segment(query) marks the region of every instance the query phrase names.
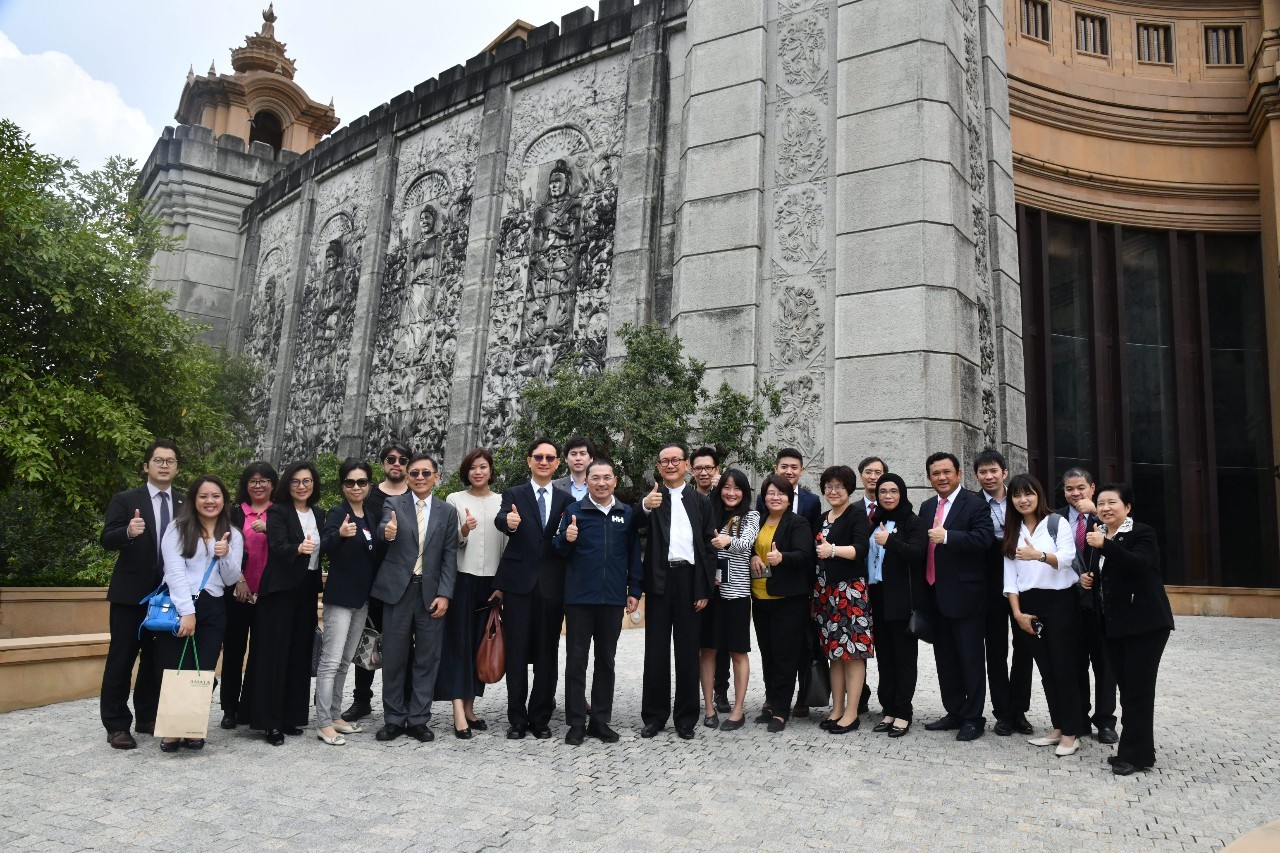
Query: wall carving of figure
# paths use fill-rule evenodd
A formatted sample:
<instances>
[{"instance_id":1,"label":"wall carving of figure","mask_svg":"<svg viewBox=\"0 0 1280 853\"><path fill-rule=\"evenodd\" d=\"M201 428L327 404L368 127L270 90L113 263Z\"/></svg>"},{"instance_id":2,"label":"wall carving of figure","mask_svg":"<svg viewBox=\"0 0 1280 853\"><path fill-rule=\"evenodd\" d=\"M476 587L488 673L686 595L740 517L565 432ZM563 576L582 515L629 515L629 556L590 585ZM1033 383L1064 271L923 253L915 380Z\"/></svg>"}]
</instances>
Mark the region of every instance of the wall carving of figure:
<instances>
[{"instance_id":1,"label":"wall carving of figure","mask_svg":"<svg viewBox=\"0 0 1280 853\"><path fill-rule=\"evenodd\" d=\"M261 370L260 379L252 405L255 430L262 445L272 404L272 389L278 370L277 360L281 344L285 304L290 301L293 281L298 209L295 204L273 212L263 223L259 235L259 256L249 303L246 329L241 346L241 353Z\"/></svg>"}]
</instances>

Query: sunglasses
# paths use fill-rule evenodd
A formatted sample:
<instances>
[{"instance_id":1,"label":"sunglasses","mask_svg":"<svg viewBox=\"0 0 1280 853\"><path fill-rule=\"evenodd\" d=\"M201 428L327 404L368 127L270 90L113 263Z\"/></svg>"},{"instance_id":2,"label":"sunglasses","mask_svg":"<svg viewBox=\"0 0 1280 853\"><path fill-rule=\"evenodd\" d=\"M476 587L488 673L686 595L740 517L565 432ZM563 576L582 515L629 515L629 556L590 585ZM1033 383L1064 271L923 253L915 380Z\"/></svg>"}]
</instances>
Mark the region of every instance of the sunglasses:
<instances>
[{"instance_id":1,"label":"sunglasses","mask_svg":"<svg viewBox=\"0 0 1280 853\"><path fill-rule=\"evenodd\" d=\"M558 460L558 456L554 454L533 454L530 458L539 463L554 462Z\"/></svg>"},{"instance_id":2,"label":"sunglasses","mask_svg":"<svg viewBox=\"0 0 1280 853\"><path fill-rule=\"evenodd\" d=\"M427 469L418 469L407 472L407 476L411 478L429 478L435 475L434 471Z\"/></svg>"},{"instance_id":3,"label":"sunglasses","mask_svg":"<svg viewBox=\"0 0 1280 853\"><path fill-rule=\"evenodd\" d=\"M406 464L409 462L409 457L392 454L390 454L384 458L383 463L387 465L398 465L403 463Z\"/></svg>"},{"instance_id":4,"label":"sunglasses","mask_svg":"<svg viewBox=\"0 0 1280 853\"><path fill-rule=\"evenodd\" d=\"M347 488L366 488L369 484L369 480L366 478L361 478L357 479L347 478L342 481L342 485Z\"/></svg>"}]
</instances>

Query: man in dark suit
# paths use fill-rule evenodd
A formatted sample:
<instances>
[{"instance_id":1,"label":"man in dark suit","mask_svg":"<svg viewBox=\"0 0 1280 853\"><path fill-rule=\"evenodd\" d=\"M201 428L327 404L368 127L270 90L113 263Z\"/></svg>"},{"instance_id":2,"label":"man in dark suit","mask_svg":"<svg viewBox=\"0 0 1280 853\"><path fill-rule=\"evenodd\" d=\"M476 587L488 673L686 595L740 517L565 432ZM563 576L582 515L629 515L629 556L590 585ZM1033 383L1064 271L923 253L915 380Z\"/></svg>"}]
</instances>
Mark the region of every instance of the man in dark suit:
<instances>
[{"instance_id":1,"label":"man in dark suit","mask_svg":"<svg viewBox=\"0 0 1280 853\"><path fill-rule=\"evenodd\" d=\"M642 689L642 737L651 738L662 730L670 716L681 739L692 739L700 710L699 667L701 639L701 614L713 592L716 559L709 543L716 533L709 499L685 482L688 464L685 447L671 442L659 449L658 470L663 484L656 484L642 500L638 519L641 526L647 526L649 533L645 548L643 588L645 595L645 653ZM671 665L673 645L675 664L675 690L673 706L671 688Z\"/></svg>"},{"instance_id":2,"label":"man in dark suit","mask_svg":"<svg viewBox=\"0 0 1280 853\"><path fill-rule=\"evenodd\" d=\"M108 590L110 639L100 694L100 715L111 746L118 749L135 749L137 744L129 730L136 719L127 706L134 663L140 661L133 697L138 733L152 734L159 700L160 674L156 667L153 638L150 632L139 632L147 608L140 603L162 580L163 567L159 541L183 501L183 494L171 486L178 471L179 455L173 441L153 440L144 453L142 470L147 482L143 486L115 494L108 505L100 541L103 549L119 552Z\"/></svg>"},{"instance_id":3,"label":"man in dark suit","mask_svg":"<svg viewBox=\"0 0 1280 853\"><path fill-rule=\"evenodd\" d=\"M494 521L496 528L509 537L494 579L494 597L502 601L506 662L506 682L508 697L508 739L523 739L530 731L538 739L550 738L558 676L558 653L563 613L565 562L551 545L562 513L573 500L570 491L553 487L552 480L560 454L553 440L541 437L530 444L526 459L532 479L503 491L500 510ZM531 662L534 670L533 690L530 694L528 669Z\"/></svg>"},{"instance_id":4,"label":"man in dark suit","mask_svg":"<svg viewBox=\"0 0 1280 853\"><path fill-rule=\"evenodd\" d=\"M974 473L982 490L980 494L989 509L995 538L986 555L987 611L984 627L988 684L995 723L993 730L998 736L1008 736L1015 732L1026 735L1034 734L1034 729L1025 717L1030 705L1032 661L1029 635L1014 623L1011 610L1004 594L1003 536L1005 522L1009 509L1006 487L1009 472L1007 461L999 451L988 448L981 452L973 462ZM1013 660L1009 663L1010 636L1012 636ZM1018 517L1015 511L1013 519L1016 525Z\"/></svg>"},{"instance_id":5,"label":"man in dark suit","mask_svg":"<svg viewBox=\"0 0 1280 853\"><path fill-rule=\"evenodd\" d=\"M1097 726L1097 741L1106 744L1115 744L1119 739L1116 727L1117 686L1114 672L1107 657L1104 632L1096 603L1097 589L1088 590L1080 587L1081 627L1077 676L1083 708L1082 718L1088 725ZM1098 557L1086 541L1087 532L1098 522L1094 500L1096 486L1090 472L1082 468L1071 468L1063 474L1063 490L1069 506L1056 510L1071 527L1076 546L1076 554L1073 566L1078 576L1097 569ZM1092 668L1094 691L1090 692L1090 672ZM1090 710L1090 695L1094 696L1092 716Z\"/></svg>"},{"instance_id":6,"label":"man in dark suit","mask_svg":"<svg viewBox=\"0 0 1280 853\"><path fill-rule=\"evenodd\" d=\"M926 580L937 618L934 649L945 715L926 725L926 731L958 730L956 740L969 741L982 737L986 721L983 715L985 700L984 636L986 600L986 555L995 538L988 505L976 495L961 488L959 460L951 453L934 453L926 460L926 470L935 494L921 505L921 519L930 526L926 559Z\"/></svg>"},{"instance_id":7,"label":"man in dark suit","mask_svg":"<svg viewBox=\"0 0 1280 853\"><path fill-rule=\"evenodd\" d=\"M438 466L428 455L413 455L408 465L409 492L385 499L378 534L388 546L370 593L383 602L383 696L384 724L375 739L390 742L405 733L424 743L435 739L428 725L444 634L444 619L452 597L456 578L459 523L455 508L430 494L438 478ZM406 708L406 686L411 687L411 698Z\"/></svg>"}]
</instances>

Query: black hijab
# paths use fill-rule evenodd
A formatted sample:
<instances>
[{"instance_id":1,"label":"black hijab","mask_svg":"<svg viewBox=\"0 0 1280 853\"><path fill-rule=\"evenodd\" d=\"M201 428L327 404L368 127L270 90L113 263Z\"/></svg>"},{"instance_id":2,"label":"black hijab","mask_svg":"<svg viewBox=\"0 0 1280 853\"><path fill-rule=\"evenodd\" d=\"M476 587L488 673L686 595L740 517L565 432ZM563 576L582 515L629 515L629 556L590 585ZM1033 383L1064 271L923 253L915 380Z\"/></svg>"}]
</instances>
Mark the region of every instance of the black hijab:
<instances>
[{"instance_id":1,"label":"black hijab","mask_svg":"<svg viewBox=\"0 0 1280 853\"><path fill-rule=\"evenodd\" d=\"M912 513L913 508L908 498L907 487L904 480L898 475L894 473L887 473L879 478L877 485L877 500L875 509L870 523L874 529L884 522L893 521L900 526ZM900 493L900 499L897 507L891 511L887 511L879 501L879 490L880 484L892 483L897 485Z\"/></svg>"}]
</instances>

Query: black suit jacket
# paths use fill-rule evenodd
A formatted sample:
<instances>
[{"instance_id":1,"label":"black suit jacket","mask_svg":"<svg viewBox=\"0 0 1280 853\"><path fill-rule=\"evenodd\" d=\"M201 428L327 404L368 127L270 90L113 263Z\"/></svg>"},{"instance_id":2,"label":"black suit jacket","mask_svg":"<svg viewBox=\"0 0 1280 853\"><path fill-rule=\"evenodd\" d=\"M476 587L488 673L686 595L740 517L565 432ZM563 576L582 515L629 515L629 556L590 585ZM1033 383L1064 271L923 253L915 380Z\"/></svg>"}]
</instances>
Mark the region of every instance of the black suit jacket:
<instances>
[{"instance_id":1,"label":"black suit jacket","mask_svg":"<svg viewBox=\"0 0 1280 853\"><path fill-rule=\"evenodd\" d=\"M542 596L555 602L562 602L564 593L565 561L551 544L564 511L574 500L568 491L548 485L549 517L546 529L541 528L534 487L530 480L503 491L500 509L494 520L496 528L509 538L500 560L493 584L496 590L526 595L537 585ZM514 504L522 520L515 532L509 531L506 517Z\"/></svg>"},{"instance_id":2,"label":"black suit jacket","mask_svg":"<svg viewBox=\"0 0 1280 853\"><path fill-rule=\"evenodd\" d=\"M1098 553L1086 543L1083 549L1077 549L1072 567L1078 576L1097 569ZM1096 608L1100 588L1100 584L1095 584L1092 589L1087 590L1078 585L1082 607ZM1070 525L1070 515L1071 507L1067 505L1054 511L1064 519L1062 523ZM1091 530L1099 521L1095 514L1086 514L1086 531ZM1074 527L1072 531L1074 541Z\"/></svg>"},{"instance_id":3,"label":"black suit jacket","mask_svg":"<svg viewBox=\"0 0 1280 853\"><path fill-rule=\"evenodd\" d=\"M816 543L808 522L801 516L793 512L783 513L772 540L783 557L779 565L772 567L772 575L766 579L766 591L769 595L782 597L809 596L813 594L813 587L816 571ZM768 521L767 513L761 520L762 527Z\"/></svg>"},{"instance_id":4,"label":"black suit jacket","mask_svg":"<svg viewBox=\"0 0 1280 853\"><path fill-rule=\"evenodd\" d=\"M322 582L320 570L309 571L310 556L298 554L298 546L305 540L305 534L294 507L291 503L274 503L267 509L267 523L268 559L259 586L259 595L292 590L305 584L314 592L319 592ZM318 533L324 530L325 520L319 509L313 506L312 510ZM322 546L318 536L314 541L318 552Z\"/></svg>"},{"instance_id":5,"label":"black suit jacket","mask_svg":"<svg viewBox=\"0 0 1280 853\"><path fill-rule=\"evenodd\" d=\"M798 498L795 502L794 512L804 518L809 525L811 532L815 534L821 527L822 510L820 498L802 485L798 490ZM765 506L762 494L757 496L756 508L762 519L767 518L769 511ZM865 518L865 504L862 510Z\"/></svg>"},{"instance_id":6,"label":"black suit jacket","mask_svg":"<svg viewBox=\"0 0 1280 853\"><path fill-rule=\"evenodd\" d=\"M644 575L642 588L646 594L663 595L666 591L666 579L668 571L672 506L671 491L664 485L658 485L663 502L660 507L646 513L641 502L633 508L640 528L649 530L644 555ZM694 567L694 600L709 599L714 586L714 574L717 566L716 553L709 542L716 533L709 496L700 494L692 484L687 484L681 493L682 504L689 519L693 535Z\"/></svg>"},{"instance_id":7,"label":"black suit jacket","mask_svg":"<svg viewBox=\"0 0 1280 853\"><path fill-rule=\"evenodd\" d=\"M1135 521L1131 531L1118 533L1098 550L1100 559L1101 596L1105 633L1110 637L1132 636L1161 629L1174 629L1174 623L1162 576L1160 555L1156 532L1152 527Z\"/></svg>"},{"instance_id":8,"label":"black suit jacket","mask_svg":"<svg viewBox=\"0 0 1280 853\"><path fill-rule=\"evenodd\" d=\"M890 620L907 620L913 608L924 609L926 600L924 568L927 545L927 527L915 513L908 513L904 519L896 524L884 547L885 553L881 567L882 582L872 588L873 603L879 618Z\"/></svg>"},{"instance_id":9,"label":"black suit jacket","mask_svg":"<svg viewBox=\"0 0 1280 853\"><path fill-rule=\"evenodd\" d=\"M987 583L986 574L988 553L994 540L994 531L987 502L975 494L960 487L950 497L951 505L944 524L947 534L947 543L937 545L935 551L935 599L939 613L946 618L958 619L982 616L985 610ZM927 530L932 527L939 499L936 494L923 502L920 511L920 518L926 529L926 562L927 558Z\"/></svg>"},{"instance_id":10,"label":"black suit jacket","mask_svg":"<svg viewBox=\"0 0 1280 853\"><path fill-rule=\"evenodd\" d=\"M864 510L851 505L832 524L826 541L837 546L855 546L857 556L852 560L836 557L821 561L827 584L833 586L840 582L850 582L857 579L866 580L867 572L866 558L869 547L870 530Z\"/></svg>"},{"instance_id":11,"label":"black suit jacket","mask_svg":"<svg viewBox=\"0 0 1280 853\"><path fill-rule=\"evenodd\" d=\"M158 541L163 531L156 532L155 512L148 487L145 485L117 493L110 499L99 544L107 551L119 551L106 598L111 603L138 605L142 599L159 586L163 579L162 564L158 556ZM127 528L136 510L145 522L145 531L131 541L128 536ZM171 516L175 517L184 500L184 494L171 486L170 493L172 497Z\"/></svg>"}]
</instances>

